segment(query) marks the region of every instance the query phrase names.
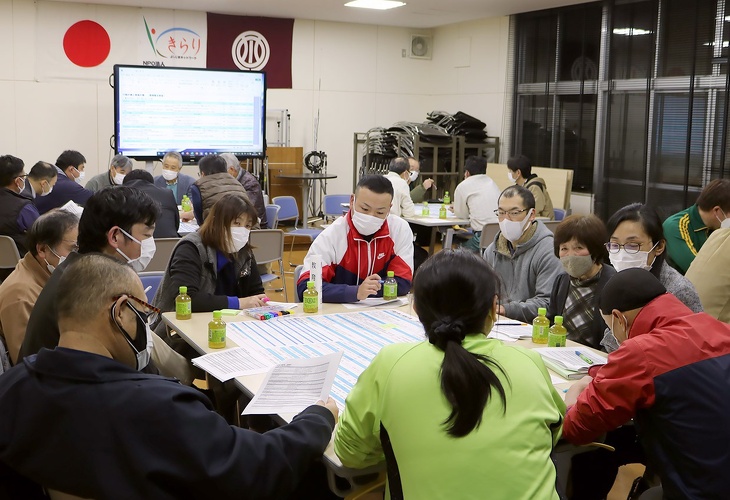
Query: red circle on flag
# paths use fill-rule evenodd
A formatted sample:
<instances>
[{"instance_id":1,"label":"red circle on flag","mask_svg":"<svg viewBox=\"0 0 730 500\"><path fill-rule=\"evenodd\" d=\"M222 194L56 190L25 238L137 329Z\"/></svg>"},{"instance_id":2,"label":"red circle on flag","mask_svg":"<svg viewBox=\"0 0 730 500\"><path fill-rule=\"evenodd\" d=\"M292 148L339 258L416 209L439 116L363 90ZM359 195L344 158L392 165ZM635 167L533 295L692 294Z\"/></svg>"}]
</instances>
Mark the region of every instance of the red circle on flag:
<instances>
[{"instance_id":1,"label":"red circle on flag","mask_svg":"<svg viewBox=\"0 0 730 500\"><path fill-rule=\"evenodd\" d=\"M94 67L99 65L105 61L109 54L111 45L109 36L106 30L99 24L90 20L83 20L72 25L66 32L64 36L63 43L64 51L69 60L78 66L85 67Z\"/></svg>"}]
</instances>

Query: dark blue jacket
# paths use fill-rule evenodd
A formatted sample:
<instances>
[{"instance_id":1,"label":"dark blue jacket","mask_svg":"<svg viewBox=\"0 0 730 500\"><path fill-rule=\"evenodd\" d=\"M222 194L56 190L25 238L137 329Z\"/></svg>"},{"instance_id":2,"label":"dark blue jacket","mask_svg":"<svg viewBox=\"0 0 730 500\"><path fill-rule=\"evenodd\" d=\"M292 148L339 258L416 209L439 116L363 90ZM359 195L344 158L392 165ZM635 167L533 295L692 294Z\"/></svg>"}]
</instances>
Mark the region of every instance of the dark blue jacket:
<instances>
[{"instance_id":1,"label":"dark blue jacket","mask_svg":"<svg viewBox=\"0 0 730 500\"><path fill-rule=\"evenodd\" d=\"M56 348L28 358L0 377L0 494L11 489L19 489L26 477L46 487L86 498L108 499L251 498L284 498L293 491L312 462L322 455L330 439L335 421L328 409L314 405L305 410L289 424L263 434L228 425L224 418L213 411L210 401L198 390L182 385L176 380L138 372L110 358L71 349Z\"/></svg>"},{"instance_id":2,"label":"dark blue jacket","mask_svg":"<svg viewBox=\"0 0 730 500\"><path fill-rule=\"evenodd\" d=\"M182 197L187 194L190 187L195 181L196 179L191 176L181 173L178 173L177 192L176 201L179 206L182 200ZM168 189L166 181L162 175L154 177L154 182L155 186L162 188Z\"/></svg>"},{"instance_id":3,"label":"dark blue jacket","mask_svg":"<svg viewBox=\"0 0 730 500\"><path fill-rule=\"evenodd\" d=\"M37 196L34 201L38 210L41 215L52 209L60 207L64 205L71 200L80 205L83 206L86 202L94 193L84 188L73 180L69 178L57 167L58 175L57 183L54 186L52 192L46 196Z\"/></svg>"}]
</instances>

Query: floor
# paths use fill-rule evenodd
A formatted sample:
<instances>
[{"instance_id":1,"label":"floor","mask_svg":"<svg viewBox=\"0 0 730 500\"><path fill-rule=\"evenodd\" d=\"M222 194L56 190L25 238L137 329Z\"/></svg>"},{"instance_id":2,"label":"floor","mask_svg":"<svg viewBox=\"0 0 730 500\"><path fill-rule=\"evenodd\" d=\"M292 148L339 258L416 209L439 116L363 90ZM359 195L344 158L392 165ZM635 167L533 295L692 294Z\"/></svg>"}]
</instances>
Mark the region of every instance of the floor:
<instances>
[{"instance_id":1,"label":"floor","mask_svg":"<svg viewBox=\"0 0 730 500\"><path fill-rule=\"evenodd\" d=\"M625 500L632 484L635 478L643 474L644 466L637 464L631 464L620 468L616 481L606 500ZM296 293L293 278L294 267L289 266L289 247L288 243L285 247L284 261L285 281L289 296L289 301L294 302ZM277 292L272 289L276 287L281 287L281 281L278 279L266 285L266 293L273 300L280 301L284 301L284 296L283 292ZM294 250L291 255L291 262L295 264L301 264L306 256L307 246L303 245L296 245ZM377 495L367 498L382 498L382 495ZM437 244L436 251L440 250L440 245Z\"/></svg>"}]
</instances>

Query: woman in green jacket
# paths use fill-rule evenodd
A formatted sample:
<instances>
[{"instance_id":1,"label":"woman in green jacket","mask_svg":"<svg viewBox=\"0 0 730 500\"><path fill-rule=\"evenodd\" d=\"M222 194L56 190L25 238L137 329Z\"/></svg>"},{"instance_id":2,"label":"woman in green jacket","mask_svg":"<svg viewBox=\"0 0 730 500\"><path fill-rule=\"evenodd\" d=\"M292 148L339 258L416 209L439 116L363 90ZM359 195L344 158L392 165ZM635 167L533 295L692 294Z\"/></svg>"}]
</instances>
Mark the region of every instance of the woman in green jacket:
<instances>
[{"instance_id":1,"label":"woman in green jacket","mask_svg":"<svg viewBox=\"0 0 730 500\"><path fill-rule=\"evenodd\" d=\"M428 341L414 344L396 344L384 347L360 377L347 399L335 438L335 451L345 466L362 469L386 460L388 473L387 498L454 498L557 499L555 469L549 455L560 436L565 407L537 353L487 338L496 318L498 278L486 262L468 251L442 251L424 263L413 280L414 308L425 330Z\"/></svg>"}]
</instances>

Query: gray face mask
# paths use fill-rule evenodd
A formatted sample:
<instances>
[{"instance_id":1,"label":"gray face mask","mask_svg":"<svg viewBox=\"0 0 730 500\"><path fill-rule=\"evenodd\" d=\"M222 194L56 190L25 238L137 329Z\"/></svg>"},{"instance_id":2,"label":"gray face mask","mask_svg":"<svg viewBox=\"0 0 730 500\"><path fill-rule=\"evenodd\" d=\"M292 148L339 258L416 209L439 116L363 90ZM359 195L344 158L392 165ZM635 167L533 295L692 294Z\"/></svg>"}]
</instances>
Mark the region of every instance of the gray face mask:
<instances>
[{"instance_id":1,"label":"gray face mask","mask_svg":"<svg viewBox=\"0 0 730 500\"><path fill-rule=\"evenodd\" d=\"M560 258L561 263L568 274L574 278L579 278L587 274L593 266L593 260L591 255L580 256L573 255L569 256L565 256Z\"/></svg>"},{"instance_id":2,"label":"gray face mask","mask_svg":"<svg viewBox=\"0 0 730 500\"><path fill-rule=\"evenodd\" d=\"M607 353L611 353L618 349L620 345L617 339L614 335L609 328L606 328L603 339L600 341L600 345L604 347Z\"/></svg>"}]
</instances>

